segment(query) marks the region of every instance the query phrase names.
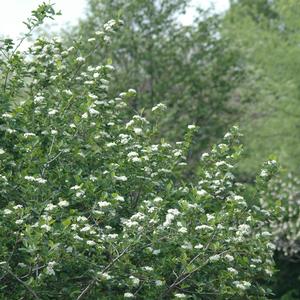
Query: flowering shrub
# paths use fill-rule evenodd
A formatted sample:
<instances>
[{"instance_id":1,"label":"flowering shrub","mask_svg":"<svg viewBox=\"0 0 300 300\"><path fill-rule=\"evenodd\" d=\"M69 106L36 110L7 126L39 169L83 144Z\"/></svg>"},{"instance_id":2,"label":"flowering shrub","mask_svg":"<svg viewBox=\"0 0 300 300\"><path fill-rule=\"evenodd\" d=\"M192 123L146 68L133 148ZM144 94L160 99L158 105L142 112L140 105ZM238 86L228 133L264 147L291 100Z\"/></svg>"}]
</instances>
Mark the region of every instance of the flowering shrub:
<instances>
[{"instance_id":1,"label":"flowering shrub","mask_svg":"<svg viewBox=\"0 0 300 300\"><path fill-rule=\"evenodd\" d=\"M281 212L277 219L273 220L270 225L271 230L274 236L274 242L276 245L276 249L293 260L300 258L300 183L299 179L291 174L290 174L285 178L277 177L272 179L269 183L268 189L262 193L262 205L268 209L274 202L279 201L282 203Z\"/></svg>"},{"instance_id":2,"label":"flowering shrub","mask_svg":"<svg viewBox=\"0 0 300 300\"><path fill-rule=\"evenodd\" d=\"M236 181L233 172L241 150L238 127L233 127L221 143L202 156L202 165L197 184L186 182L181 175L187 164L186 157L193 134L197 129L193 124L189 126L183 141L172 145L163 140L153 143L159 129L140 115L135 115L129 120L124 119L127 101L137 95L133 88L114 96L110 94L109 86L113 78L114 68L109 61L100 66L86 65L86 57L81 56L79 41L67 50L60 41L38 38L27 53L19 53L11 40L5 40L1 50L1 138L0 161L1 165L0 274L2 299L122 299L126 298L149 299L217 299L265 299L268 292L261 284L273 271L272 255L274 246L270 241L270 234L262 229L270 217L269 212L257 206L249 207L243 196L243 185ZM123 23L119 20L111 20L98 32L84 42L95 44L91 56L100 47L108 44L113 34ZM56 14L45 4L38 9L37 23L42 22L44 17ZM159 103L151 112L159 117L166 108ZM266 168L274 168L273 163Z\"/></svg>"}]
</instances>

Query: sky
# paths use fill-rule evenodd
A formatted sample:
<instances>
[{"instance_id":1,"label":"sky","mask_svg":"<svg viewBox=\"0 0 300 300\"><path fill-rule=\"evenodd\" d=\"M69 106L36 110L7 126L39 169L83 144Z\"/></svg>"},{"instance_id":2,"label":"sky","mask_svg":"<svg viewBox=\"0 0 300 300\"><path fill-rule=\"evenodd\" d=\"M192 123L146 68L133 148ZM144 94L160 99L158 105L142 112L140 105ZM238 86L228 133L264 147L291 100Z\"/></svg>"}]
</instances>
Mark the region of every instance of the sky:
<instances>
[{"instance_id":1,"label":"sky","mask_svg":"<svg viewBox=\"0 0 300 300\"><path fill-rule=\"evenodd\" d=\"M0 36L10 37L17 40L21 33L26 31L26 27L22 22L26 20L30 15L31 11L45 0L3 0L0 7ZM59 30L65 24L76 24L76 22L80 17L84 17L86 5L86 0L54 0L50 2L55 4L56 9L62 11L62 16L58 16L53 23L53 21L48 24L52 31ZM185 17L181 18L184 25L189 23L193 14L193 6L200 4L207 9L212 2L218 12L224 12L229 6L229 0L192 0L192 5Z\"/></svg>"}]
</instances>

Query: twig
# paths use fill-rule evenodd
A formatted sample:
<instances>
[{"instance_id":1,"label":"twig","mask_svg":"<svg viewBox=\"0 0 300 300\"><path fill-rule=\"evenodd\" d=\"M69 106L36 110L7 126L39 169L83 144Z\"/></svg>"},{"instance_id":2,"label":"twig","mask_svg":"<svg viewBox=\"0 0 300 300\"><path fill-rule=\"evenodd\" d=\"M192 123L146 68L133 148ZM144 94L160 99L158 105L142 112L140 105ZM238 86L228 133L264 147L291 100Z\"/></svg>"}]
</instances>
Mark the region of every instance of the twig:
<instances>
[{"instance_id":1,"label":"twig","mask_svg":"<svg viewBox=\"0 0 300 300\"><path fill-rule=\"evenodd\" d=\"M184 281L187 279L196 272L203 267L209 262L209 257L203 264L197 267L191 271L189 272L184 273L177 278L169 287L163 294L164 295L166 295L172 291L175 287L179 285ZM220 253L217 255L221 255L227 252L229 250L225 250Z\"/></svg>"},{"instance_id":2,"label":"twig","mask_svg":"<svg viewBox=\"0 0 300 300\"><path fill-rule=\"evenodd\" d=\"M165 290L161 296L166 295L171 292L174 288L190 277L190 276L208 263L209 259L207 259L204 263L193 270L189 272L184 272L184 269L181 273L169 287ZM206 251L214 238L216 234L217 230L215 230L211 236L210 240L209 240L204 249ZM199 257L203 252L202 250L201 252L196 255L196 256L192 258L188 264L188 265L192 264L195 260L199 258Z\"/></svg>"},{"instance_id":3,"label":"twig","mask_svg":"<svg viewBox=\"0 0 300 300\"><path fill-rule=\"evenodd\" d=\"M123 251L108 264L100 273L100 275L102 274L111 268L122 256L126 253L130 246L127 246ZM83 299L83 298L92 288L96 282L98 278L96 277L90 281L90 282L77 298L77 300Z\"/></svg>"},{"instance_id":4,"label":"twig","mask_svg":"<svg viewBox=\"0 0 300 300\"><path fill-rule=\"evenodd\" d=\"M38 296L29 286L16 275L10 270L6 268L4 269L20 283L33 295L35 299L41 300L40 296L39 298Z\"/></svg>"}]
</instances>

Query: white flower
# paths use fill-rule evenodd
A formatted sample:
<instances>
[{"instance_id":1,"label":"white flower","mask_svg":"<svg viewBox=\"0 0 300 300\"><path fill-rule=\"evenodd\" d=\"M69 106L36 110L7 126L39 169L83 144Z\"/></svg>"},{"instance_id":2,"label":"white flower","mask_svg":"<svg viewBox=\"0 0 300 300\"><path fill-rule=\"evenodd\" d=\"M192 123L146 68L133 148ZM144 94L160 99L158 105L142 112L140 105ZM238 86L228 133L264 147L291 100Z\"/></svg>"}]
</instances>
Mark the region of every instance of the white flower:
<instances>
[{"instance_id":1,"label":"white flower","mask_svg":"<svg viewBox=\"0 0 300 300\"><path fill-rule=\"evenodd\" d=\"M251 233L251 229L249 225L247 224L242 224L238 226L238 230L237 230L236 234L239 236L249 235Z\"/></svg>"},{"instance_id":2,"label":"white flower","mask_svg":"<svg viewBox=\"0 0 300 300\"><path fill-rule=\"evenodd\" d=\"M88 219L87 218L83 216L79 216L78 218L77 216L77 222L86 222Z\"/></svg>"},{"instance_id":3,"label":"white flower","mask_svg":"<svg viewBox=\"0 0 300 300\"><path fill-rule=\"evenodd\" d=\"M134 294L127 292L125 293L124 294L124 298L134 298Z\"/></svg>"},{"instance_id":4,"label":"white flower","mask_svg":"<svg viewBox=\"0 0 300 300\"><path fill-rule=\"evenodd\" d=\"M95 35L100 36L100 35L104 35L104 32L102 31L97 31L96 30Z\"/></svg>"},{"instance_id":5,"label":"white flower","mask_svg":"<svg viewBox=\"0 0 300 300\"><path fill-rule=\"evenodd\" d=\"M234 281L233 284L238 288L242 290L245 290L251 286L251 283L250 283L246 281Z\"/></svg>"},{"instance_id":6,"label":"white flower","mask_svg":"<svg viewBox=\"0 0 300 300\"><path fill-rule=\"evenodd\" d=\"M136 94L137 93L136 90L131 88L131 89L128 90L129 93Z\"/></svg>"},{"instance_id":7,"label":"white flower","mask_svg":"<svg viewBox=\"0 0 300 300\"><path fill-rule=\"evenodd\" d=\"M112 204L108 203L110 202L104 201L100 201L99 203L98 201L98 206L102 208L105 207L107 207Z\"/></svg>"},{"instance_id":8,"label":"white flower","mask_svg":"<svg viewBox=\"0 0 300 300\"><path fill-rule=\"evenodd\" d=\"M69 246L66 248L66 252L68 253L72 253L73 249L73 247Z\"/></svg>"},{"instance_id":9,"label":"white flower","mask_svg":"<svg viewBox=\"0 0 300 300\"><path fill-rule=\"evenodd\" d=\"M225 134L224 139L228 139L232 137L232 134L228 132L228 133Z\"/></svg>"},{"instance_id":10,"label":"white flower","mask_svg":"<svg viewBox=\"0 0 300 300\"><path fill-rule=\"evenodd\" d=\"M25 221L21 219L19 219L15 221L15 224L19 225L23 223Z\"/></svg>"},{"instance_id":11,"label":"white flower","mask_svg":"<svg viewBox=\"0 0 300 300\"><path fill-rule=\"evenodd\" d=\"M65 207L69 206L69 202L65 200L61 200L58 204L58 206L63 207Z\"/></svg>"},{"instance_id":12,"label":"white flower","mask_svg":"<svg viewBox=\"0 0 300 300\"><path fill-rule=\"evenodd\" d=\"M203 196L207 195L207 192L203 189L197 191L197 195L202 196Z\"/></svg>"},{"instance_id":13,"label":"white flower","mask_svg":"<svg viewBox=\"0 0 300 300\"><path fill-rule=\"evenodd\" d=\"M175 150L174 152L174 156L177 157L181 156L182 154L182 150Z\"/></svg>"},{"instance_id":14,"label":"white flower","mask_svg":"<svg viewBox=\"0 0 300 300\"><path fill-rule=\"evenodd\" d=\"M48 115L54 115L59 112L58 111L57 109L51 109L48 111Z\"/></svg>"},{"instance_id":15,"label":"white flower","mask_svg":"<svg viewBox=\"0 0 300 300\"><path fill-rule=\"evenodd\" d=\"M181 247L181 248L186 249L187 249L191 250L193 247L191 243L187 241L184 241L184 243Z\"/></svg>"},{"instance_id":16,"label":"white flower","mask_svg":"<svg viewBox=\"0 0 300 300\"><path fill-rule=\"evenodd\" d=\"M84 62L85 60L85 58L83 57L77 57L76 60L78 62Z\"/></svg>"},{"instance_id":17,"label":"white flower","mask_svg":"<svg viewBox=\"0 0 300 300\"><path fill-rule=\"evenodd\" d=\"M47 232L51 230L51 227L49 225L45 224L44 224L40 226L41 228L46 230Z\"/></svg>"},{"instance_id":18,"label":"white flower","mask_svg":"<svg viewBox=\"0 0 300 300\"><path fill-rule=\"evenodd\" d=\"M194 125L188 125L188 129L190 129L191 130L196 128L196 126Z\"/></svg>"},{"instance_id":19,"label":"white flower","mask_svg":"<svg viewBox=\"0 0 300 300\"><path fill-rule=\"evenodd\" d=\"M134 124L134 120L130 120L130 121L126 123L125 127L127 128L133 125Z\"/></svg>"},{"instance_id":20,"label":"white flower","mask_svg":"<svg viewBox=\"0 0 300 300\"><path fill-rule=\"evenodd\" d=\"M55 272L53 268L57 263L54 261L50 261L47 266L46 269L46 274L51 275L55 275Z\"/></svg>"},{"instance_id":21,"label":"white flower","mask_svg":"<svg viewBox=\"0 0 300 300\"><path fill-rule=\"evenodd\" d=\"M211 220L215 219L215 216L214 216L210 214L206 214L206 215L208 222Z\"/></svg>"},{"instance_id":22,"label":"white flower","mask_svg":"<svg viewBox=\"0 0 300 300\"><path fill-rule=\"evenodd\" d=\"M74 235L74 239L81 241L84 239L82 238L78 235Z\"/></svg>"},{"instance_id":23,"label":"white flower","mask_svg":"<svg viewBox=\"0 0 300 300\"><path fill-rule=\"evenodd\" d=\"M95 182L97 179L98 178L92 175L89 176L89 177L92 182Z\"/></svg>"},{"instance_id":24,"label":"white flower","mask_svg":"<svg viewBox=\"0 0 300 300\"><path fill-rule=\"evenodd\" d=\"M166 105L161 103L158 104L152 108L152 112L155 112L157 110L161 110L162 111L167 109Z\"/></svg>"},{"instance_id":25,"label":"white flower","mask_svg":"<svg viewBox=\"0 0 300 300\"><path fill-rule=\"evenodd\" d=\"M44 183L42 179L42 182L41 182L41 178L36 178L32 176L26 176L23 178L29 181L40 182L40 183Z\"/></svg>"},{"instance_id":26,"label":"white flower","mask_svg":"<svg viewBox=\"0 0 300 300\"><path fill-rule=\"evenodd\" d=\"M39 183L43 184L47 182L47 180L42 178L35 178L35 181Z\"/></svg>"},{"instance_id":27,"label":"white flower","mask_svg":"<svg viewBox=\"0 0 300 300\"><path fill-rule=\"evenodd\" d=\"M17 205L12 208L16 210L18 209L22 209L24 207L21 205Z\"/></svg>"},{"instance_id":28,"label":"white flower","mask_svg":"<svg viewBox=\"0 0 300 300\"><path fill-rule=\"evenodd\" d=\"M25 268L27 265L23 263L18 263L18 266L22 268Z\"/></svg>"},{"instance_id":29,"label":"white flower","mask_svg":"<svg viewBox=\"0 0 300 300\"><path fill-rule=\"evenodd\" d=\"M6 127L6 132L11 133L9 134L14 133L17 131L15 129L7 128Z\"/></svg>"},{"instance_id":30,"label":"white flower","mask_svg":"<svg viewBox=\"0 0 300 300\"><path fill-rule=\"evenodd\" d=\"M228 272L233 273L231 274L237 275L238 273L239 272L235 269L231 267L227 268Z\"/></svg>"},{"instance_id":31,"label":"white flower","mask_svg":"<svg viewBox=\"0 0 300 300\"><path fill-rule=\"evenodd\" d=\"M52 136L53 135L57 135L58 133L58 131L53 129L51 131Z\"/></svg>"},{"instance_id":32,"label":"white flower","mask_svg":"<svg viewBox=\"0 0 300 300\"><path fill-rule=\"evenodd\" d=\"M79 190L81 187L78 185L74 185L76 186L73 186L69 189L74 190Z\"/></svg>"},{"instance_id":33,"label":"white flower","mask_svg":"<svg viewBox=\"0 0 300 300\"><path fill-rule=\"evenodd\" d=\"M135 134L140 135L142 134L142 129L140 128L135 128L133 129L135 133Z\"/></svg>"},{"instance_id":34,"label":"white flower","mask_svg":"<svg viewBox=\"0 0 300 300\"><path fill-rule=\"evenodd\" d=\"M98 272L97 274L99 274L103 279L108 280L114 277L112 276L105 272L105 273Z\"/></svg>"},{"instance_id":35,"label":"white flower","mask_svg":"<svg viewBox=\"0 0 300 300\"><path fill-rule=\"evenodd\" d=\"M228 254L226 254L225 257L226 260L230 262L232 262L234 259L234 257Z\"/></svg>"},{"instance_id":36,"label":"white flower","mask_svg":"<svg viewBox=\"0 0 300 300\"><path fill-rule=\"evenodd\" d=\"M203 160L208 157L209 157L209 154L207 153L203 153L201 157L202 159Z\"/></svg>"},{"instance_id":37,"label":"white flower","mask_svg":"<svg viewBox=\"0 0 300 300\"><path fill-rule=\"evenodd\" d=\"M163 201L164 200L160 197L155 197L153 201L153 202L158 203Z\"/></svg>"},{"instance_id":38,"label":"white flower","mask_svg":"<svg viewBox=\"0 0 300 300\"><path fill-rule=\"evenodd\" d=\"M141 162L142 161L141 158L137 157L134 157L130 160L133 162Z\"/></svg>"},{"instance_id":39,"label":"white flower","mask_svg":"<svg viewBox=\"0 0 300 300\"><path fill-rule=\"evenodd\" d=\"M273 271L269 269L265 269L265 271L268 276L272 276L273 275Z\"/></svg>"},{"instance_id":40,"label":"white flower","mask_svg":"<svg viewBox=\"0 0 300 300\"><path fill-rule=\"evenodd\" d=\"M262 171L261 169L260 177L264 177L263 178L268 176L268 174L269 176L268 171L263 169Z\"/></svg>"},{"instance_id":41,"label":"white flower","mask_svg":"<svg viewBox=\"0 0 300 300\"><path fill-rule=\"evenodd\" d=\"M155 249L157 250L153 250L152 254L153 252L153 255L157 255L160 254L161 250L159 249Z\"/></svg>"},{"instance_id":42,"label":"white flower","mask_svg":"<svg viewBox=\"0 0 300 300\"><path fill-rule=\"evenodd\" d=\"M51 203L49 204L45 207L45 211L51 211L55 209L56 207L57 209L57 206Z\"/></svg>"},{"instance_id":43,"label":"white flower","mask_svg":"<svg viewBox=\"0 0 300 300\"><path fill-rule=\"evenodd\" d=\"M127 155L128 158L132 158L133 157L138 156L138 153L133 151L131 153L130 151Z\"/></svg>"},{"instance_id":44,"label":"white flower","mask_svg":"<svg viewBox=\"0 0 300 300\"><path fill-rule=\"evenodd\" d=\"M32 137L36 136L36 134L28 132L29 133L24 133L24 136L25 138Z\"/></svg>"},{"instance_id":45,"label":"white flower","mask_svg":"<svg viewBox=\"0 0 300 300\"><path fill-rule=\"evenodd\" d=\"M116 200L122 202L126 201L125 200L123 196L118 195L113 198Z\"/></svg>"},{"instance_id":46,"label":"white flower","mask_svg":"<svg viewBox=\"0 0 300 300\"><path fill-rule=\"evenodd\" d=\"M186 295L182 293L177 293L173 296L175 296L175 298L184 299L186 298Z\"/></svg>"},{"instance_id":47,"label":"white flower","mask_svg":"<svg viewBox=\"0 0 300 300\"><path fill-rule=\"evenodd\" d=\"M76 230L79 226L76 224L71 224L71 228L72 230Z\"/></svg>"},{"instance_id":48,"label":"white flower","mask_svg":"<svg viewBox=\"0 0 300 300\"><path fill-rule=\"evenodd\" d=\"M96 245L96 242L91 240L87 240L86 244L87 242L87 245L92 246Z\"/></svg>"},{"instance_id":49,"label":"white flower","mask_svg":"<svg viewBox=\"0 0 300 300\"><path fill-rule=\"evenodd\" d=\"M4 209L3 212L3 214L8 215L12 213L13 212L9 209Z\"/></svg>"},{"instance_id":50,"label":"white flower","mask_svg":"<svg viewBox=\"0 0 300 300\"><path fill-rule=\"evenodd\" d=\"M88 118L88 114L85 112L86 113L82 114L81 118L83 119L87 119Z\"/></svg>"},{"instance_id":51,"label":"white flower","mask_svg":"<svg viewBox=\"0 0 300 300\"><path fill-rule=\"evenodd\" d=\"M265 231L260 234L264 237L268 237L273 235L269 232L267 231L266 231Z\"/></svg>"},{"instance_id":52,"label":"white flower","mask_svg":"<svg viewBox=\"0 0 300 300\"><path fill-rule=\"evenodd\" d=\"M64 93L70 96L73 95L72 91L68 89L63 91L65 92Z\"/></svg>"},{"instance_id":53,"label":"white flower","mask_svg":"<svg viewBox=\"0 0 300 300\"><path fill-rule=\"evenodd\" d=\"M268 244L267 242L267 247L272 250L275 250L276 248L275 244L274 244L270 242Z\"/></svg>"},{"instance_id":54,"label":"white flower","mask_svg":"<svg viewBox=\"0 0 300 300\"><path fill-rule=\"evenodd\" d=\"M100 73L96 72L93 74L93 78L97 79L98 77L99 79Z\"/></svg>"},{"instance_id":55,"label":"white flower","mask_svg":"<svg viewBox=\"0 0 300 300\"><path fill-rule=\"evenodd\" d=\"M186 227L183 227L179 228L178 232L183 233L183 234L188 232L187 228Z\"/></svg>"},{"instance_id":56,"label":"white flower","mask_svg":"<svg viewBox=\"0 0 300 300\"><path fill-rule=\"evenodd\" d=\"M90 38L89 37L88 42L93 42L97 39L93 38Z\"/></svg>"},{"instance_id":57,"label":"white flower","mask_svg":"<svg viewBox=\"0 0 300 300\"><path fill-rule=\"evenodd\" d=\"M145 219L145 215L143 213L139 212L137 213L136 213L133 215L131 217L132 220L144 220Z\"/></svg>"},{"instance_id":58,"label":"white flower","mask_svg":"<svg viewBox=\"0 0 300 300\"><path fill-rule=\"evenodd\" d=\"M224 161L218 161L220 162L216 162L216 166L218 167L223 166L228 164Z\"/></svg>"},{"instance_id":59,"label":"white flower","mask_svg":"<svg viewBox=\"0 0 300 300\"><path fill-rule=\"evenodd\" d=\"M212 226L204 225L198 225L200 226L196 226L195 229L196 230L213 230L213 227Z\"/></svg>"},{"instance_id":60,"label":"white flower","mask_svg":"<svg viewBox=\"0 0 300 300\"><path fill-rule=\"evenodd\" d=\"M220 260L220 255L216 254L217 255L214 255L210 257L209 256L209 260L212 262L215 262Z\"/></svg>"},{"instance_id":61,"label":"white flower","mask_svg":"<svg viewBox=\"0 0 300 300\"><path fill-rule=\"evenodd\" d=\"M114 178L118 181L127 181L127 177L125 176L114 176Z\"/></svg>"},{"instance_id":62,"label":"white flower","mask_svg":"<svg viewBox=\"0 0 300 300\"><path fill-rule=\"evenodd\" d=\"M163 284L164 283L160 280L156 280L155 283L156 286L162 286Z\"/></svg>"},{"instance_id":63,"label":"white flower","mask_svg":"<svg viewBox=\"0 0 300 300\"><path fill-rule=\"evenodd\" d=\"M106 146L110 148L111 147L118 145L117 144L113 142L109 142L109 144L108 142Z\"/></svg>"},{"instance_id":64,"label":"white flower","mask_svg":"<svg viewBox=\"0 0 300 300\"><path fill-rule=\"evenodd\" d=\"M39 96L35 96L34 101L35 104L42 102L45 98L43 96L37 95Z\"/></svg>"},{"instance_id":65,"label":"white flower","mask_svg":"<svg viewBox=\"0 0 300 300\"><path fill-rule=\"evenodd\" d=\"M41 218L46 221L48 222L52 220L52 217L48 215L42 215Z\"/></svg>"},{"instance_id":66,"label":"white flower","mask_svg":"<svg viewBox=\"0 0 300 300\"><path fill-rule=\"evenodd\" d=\"M99 98L95 95L89 92L88 95L89 97L95 100ZM98 73L97 72L97 74L98 74Z\"/></svg>"},{"instance_id":67,"label":"white flower","mask_svg":"<svg viewBox=\"0 0 300 300\"><path fill-rule=\"evenodd\" d=\"M112 65L105 65L105 68L111 71L114 71L115 69L116 68Z\"/></svg>"},{"instance_id":68,"label":"white flower","mask_svg":"<svg viewBox=\"0 0 300 300\"><path fill-rule=\"evenodd\" d=\"M0 155L4 154L5 152L1 147L0 150Z\"/></svg>"},{"instance_id":69,"label":"white flower","mask_svg":"<svg viewBox=\"0 0 300 300\"><path fill-rule=\"evenodd\" d=\"M106 236L110 239L114 239L118 238L118 234L109 234Z\"/></svg>"},{"instance_id":70,"label":"white flower","mask_svg":"<svg viewBox=\"0 0 300 300\"><path fill-rule=\"evenodd\" d=\"M12 118L12 114L6 113L2 114L2 117L5 118L11 119Z\"/></svg>"},{"instance_id":71,"label":"white flower","mask_svg":"<svg viewBox=\"0 0 300 300\"><path fill-rule=\"evenodd\" d=\"M91 230L91 226L90 225L86 225L79 231L84 232L86 232Z\"/></svg>"},{"instance_id":72,"label":"white flower","mask_svg":"<svg viewBox=\"0 0 300 300\"><path fill-rule=\"evenodd\" d=\"M92 115L99 115L100 113L100 112L92 108L89 108L89 113Z\"/></svg>"},{"instance_id":73,"label":"white flower","mask_svg":"<svg viewBox=\"0 0 300 300\"><path fill-rule=\"evenodd\" d=\"M202 249L204 246L203 245L199 243L200 244L195 245L195 247L193 248L198 249Z\"/></svg>"},{"instance_id":74,"label":"white flower","mask_svg":"<svg viewBox=\"0 0 300 300\"><path fill-rule=\"evenodd\" d=\"M164 224L163 222L163 227L167 227L170 226L175 217L176 216L181 213L176 209L169 209L167 214L166 217Z\"/></svg>"},{"instance_id":75,"label":"white flower","mask_svg":"<svg viewBox=\"0 0 300 300\"><path fill-rule=\"evenodd\" d=\"M135 285L135 286L139 285L140 281L140 279L139 279L134 276L132 276L128 277L132 280L133 285Z\"/></svg>"}]
</instances>

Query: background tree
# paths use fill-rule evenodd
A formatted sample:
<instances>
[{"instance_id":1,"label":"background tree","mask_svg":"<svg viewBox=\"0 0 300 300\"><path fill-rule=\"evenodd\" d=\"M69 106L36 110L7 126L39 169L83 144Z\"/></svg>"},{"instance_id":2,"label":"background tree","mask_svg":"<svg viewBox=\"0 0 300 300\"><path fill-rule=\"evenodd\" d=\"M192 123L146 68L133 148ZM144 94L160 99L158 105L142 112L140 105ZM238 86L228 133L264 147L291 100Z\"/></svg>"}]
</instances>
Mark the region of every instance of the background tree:
<instances>
[{"instance_id":1,"label":"background tree","mask_svg":"<svg viewBox=\"0 0 300 300\"><path fill-rule=\"evenodd\" d=\"M196 143L193 148L196 155L223 134L228 126L238 119L238 107L234 91L243 73L239 60L238 48L231 47L228 41L220 36L220 18L198 8L193 25L183 26L178 20L185 12L190 1L186 0L162 0L158 1L136 0L125 1L121 0L89 0L87 19L80 22L79 27L74 29L70 37L85 37L88 33L98 31L101 25L114 16L121 16L125 24L124 29L110 45L111 50L99 51L89 58L89 62L97 63L103 55L112 59L113 63L117 65L120 71L112 87L113 90L123 89L127 86L132 86L139 92L137 98L129 104L137 111L145 108L145 114L149 116L149 109L157 102L161 102L167 105L167 109L160 123L163 129L162 135L166 133L171 140L175 140L183 134L182 129L191 122L200 126ZM84 52L89 53L91 45L86 45Z\"/></svg>"},{"instance_id":2,"label":"background tree","mask_svg":"<svg viewBox=\"0 0 300 300\"><path fill-rule=\"evenodd\" d=\"M298 139L300 109L299 105L300 97L299 74L300 64L298 58L300 54L299 39L300 20L296 17L300 12L299 2L294 0L284 1L279 0L273 1L245 1L232 1L232 5L224 20L222 34L231 40L231 43L240 49L242 59L248 71L247 79L238 89L241 94L246 93L251 102L245 106L241 125L246 131L246 143L248 147L247 159L243 161L241 169L250 176L254 169L271 153L276 156L284 168L299 175L298 163L300 158L300 147Z\"/></svg>"}]
</instances>

